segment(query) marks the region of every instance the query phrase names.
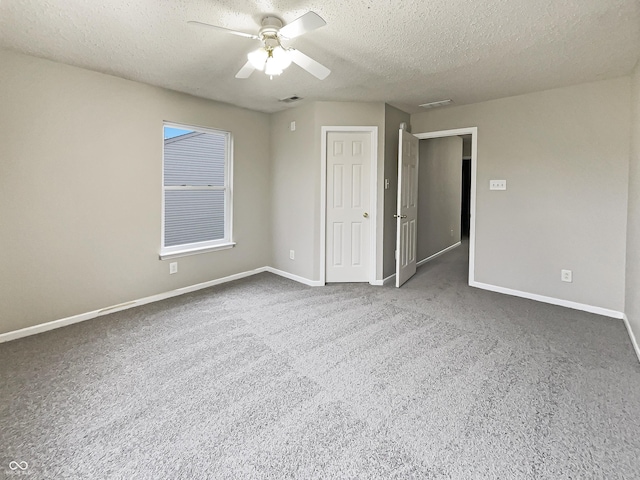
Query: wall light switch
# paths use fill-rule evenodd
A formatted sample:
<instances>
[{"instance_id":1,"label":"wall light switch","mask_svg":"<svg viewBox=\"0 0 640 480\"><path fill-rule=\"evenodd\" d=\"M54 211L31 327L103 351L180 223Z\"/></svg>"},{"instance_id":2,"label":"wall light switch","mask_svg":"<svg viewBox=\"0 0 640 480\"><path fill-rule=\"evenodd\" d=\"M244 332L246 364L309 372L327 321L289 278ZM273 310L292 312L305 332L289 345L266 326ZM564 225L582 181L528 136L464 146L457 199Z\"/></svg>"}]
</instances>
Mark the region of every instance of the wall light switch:
<instances>
[{"instance_id":1,"label":"wall light switch","mask_svg":"<svg viewBox=\"0 0 640 480\"><path fill-rule=\"evenodd\" d=\"M296 122L294 121L293 120L290 124L290 131L292 131L292 132L296 130Z\"/></svg>"},{"instance_id":2,"label":"wall light switch","mask_svg":"<svg viewBox=\"0 0 640 480\"><path fill-rule=\"evenodd\" d=\"M505 190L507 189L506 184L506 180L490 180L490 190Z\"/></svg>"}]
</instances>

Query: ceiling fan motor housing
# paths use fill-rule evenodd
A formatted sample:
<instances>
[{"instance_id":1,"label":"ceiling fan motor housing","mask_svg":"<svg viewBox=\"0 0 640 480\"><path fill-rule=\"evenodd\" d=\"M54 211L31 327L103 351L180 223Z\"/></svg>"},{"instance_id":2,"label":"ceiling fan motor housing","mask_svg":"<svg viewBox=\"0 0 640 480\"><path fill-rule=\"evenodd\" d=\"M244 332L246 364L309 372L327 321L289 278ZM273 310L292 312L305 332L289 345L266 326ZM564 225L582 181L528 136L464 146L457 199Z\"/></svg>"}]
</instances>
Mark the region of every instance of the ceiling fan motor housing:
<instances>
[{"instance_id":1,"label":"ceiling fan motor housing","mask_svg":"<svg viewBox=\"0 0 640 480\"><path fill-rule=\"evenodd\" d=\"M275 38L283 25L282 21L276 17L265 17L262 21L262 26L259 32L259 36L264 39L265 38Z\"/></svg>"}]
</instances>

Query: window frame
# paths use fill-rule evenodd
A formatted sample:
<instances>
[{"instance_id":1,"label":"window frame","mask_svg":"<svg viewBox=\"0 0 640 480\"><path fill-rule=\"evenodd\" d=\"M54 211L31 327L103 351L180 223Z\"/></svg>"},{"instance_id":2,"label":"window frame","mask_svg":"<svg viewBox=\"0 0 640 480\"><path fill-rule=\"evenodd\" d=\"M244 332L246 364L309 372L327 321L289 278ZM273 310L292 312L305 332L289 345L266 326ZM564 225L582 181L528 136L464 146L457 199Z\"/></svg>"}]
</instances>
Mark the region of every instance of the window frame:
<instances>
[{"instance_id":1,"label":"window frame","mask_svg":"<svg viewBox=\"0 0 640 480\"><path fill-rule=\"evenodd\" d=\"M161 210L161 228L160 259L166 259L232 248L237 244L233 240L232 228L233 224L233 136L231 132L212 128L163 121L162 128ZM165 152L164 131L165 127L182 129L194 132L225 135L224 186L195 186L191 185L181 186L165 186ZM169 190L177 191L194 190L205 190L224 191L224 238L220 239L197 242L165 247L165 222L166 218L165 205L165 192Z\"/></svg>"}]
</instances>

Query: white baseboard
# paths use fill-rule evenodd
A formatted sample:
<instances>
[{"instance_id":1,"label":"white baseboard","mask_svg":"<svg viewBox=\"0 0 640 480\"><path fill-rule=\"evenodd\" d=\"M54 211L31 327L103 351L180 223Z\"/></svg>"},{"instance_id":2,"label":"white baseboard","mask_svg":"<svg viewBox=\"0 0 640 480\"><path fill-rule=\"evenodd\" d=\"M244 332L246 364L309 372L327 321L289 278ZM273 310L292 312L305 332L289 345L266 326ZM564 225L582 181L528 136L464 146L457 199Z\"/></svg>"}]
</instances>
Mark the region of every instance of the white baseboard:
<instances>
[{"instance_id":1,"label":"white baseboard","mask_svg":"<svg viewBox=\"0 0 640 480\"><path fill-rule=\"evenodd\" d=\"M266 271L300 283L310 286L324 286L324 283L318 280L310 280L306 278L293 274L271 267L264 267Z\"/></svg>"},{"instance_id":2,"label":"white baseboard","mask_svg":"<svg viewBox=\"0 0 640 480\"><path fill-rule=\"evenodd\" d=\"M457 243L446 248L416 263L416 268L426 263L461 245L461 242L457 242ZM372 285L380 286L395 282L396 273L395 273L382 280L378 280L369 283Z\"/></svg>"},{"instance_id":3,"label":"white baseboard","mask_svg":"<svg viewBox=\"0 0 640 480\"><path fill-rule=\"evenodd\" d=\"M127 302L80 314L9 332L0 334L0 343L1 343L36 334L95 318L104 315L162 300L221 284L247 277L263 272L272 271L271 267L263 267L256 269L201 283L189 286Z\"/></svg>"},{"instance_id":4,"label":"white baseboard","mask_svg":"<svg viewBox=\"0 0 640 480\"><path fill-rule=\"evenodd\" d=\"M369 282L371 285L378 286L383 286L395 281L395 277L396 275L395 273L391 275L382 280L376 280Z\"/></svg>"},{"instance_id":5,"label":"white baseboard","mask_svg":"<svg viewBox=\"0 0 640 480\"><path fill-rule=\"evenodd\" d=\"M623 320L625 325L632 344L639 361L640 361L640 347L638 343L634 333L629 322L627 315L623 315Z\"/></svg>"},{"instance_id":6,"label":"white baseboard","mask_svg":"<svg viewBox=\"0 0 640 480\"><path fill-rule=\"evenodd\" d=\"M390 283L395 283L396 274L395 273L387 277L382 281L384 286Z\"/></svg>"},{"instance_id":7,"label":"white baseboard","mask_svg":"<svg viewBox=\"0 0 640 480\"><path fill-rule=\"evenodd\" d=\"M461 245L460 241L456 243L430 256L424 259L417 262L416 266L419 267L424 264L440 256L457 247Z\"/></svg>"},{"instance_id":8,"label":"white baseboard","mask_svg":"<svg viewBox=\"0 0 640 480\"><path fill-rule=\"evenodd\" d=\"M622 320L624 315L622 312L570 301L531 293L497 286L474 281L470 281L468 285L478 288L495 292L542 302L588 312Z\"/></svg>"}]
</instances>

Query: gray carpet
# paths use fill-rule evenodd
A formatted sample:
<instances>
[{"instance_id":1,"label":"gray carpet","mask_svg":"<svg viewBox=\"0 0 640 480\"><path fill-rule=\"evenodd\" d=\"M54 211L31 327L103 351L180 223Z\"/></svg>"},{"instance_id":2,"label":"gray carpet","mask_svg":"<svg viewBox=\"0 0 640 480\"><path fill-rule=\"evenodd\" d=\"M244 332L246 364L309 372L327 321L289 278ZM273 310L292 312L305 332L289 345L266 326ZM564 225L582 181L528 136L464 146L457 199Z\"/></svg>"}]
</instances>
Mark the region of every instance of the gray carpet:
<instances>
[{"instance_id":1,"label":"gray carpet","mask_svg":"<svg viewBox=\"0 0 640 480\"><path fill-rule=\"evenodd\" d=\"M466 287L466 252L459 248L425 266L401 289L347 283L312 289L268 273L0 345L0 476L46 479L356 478L485 479L640 479L640 366L621 321ZM28 461L28 470L9 469L11 461Z\"/></svg>"}]
</instances>

